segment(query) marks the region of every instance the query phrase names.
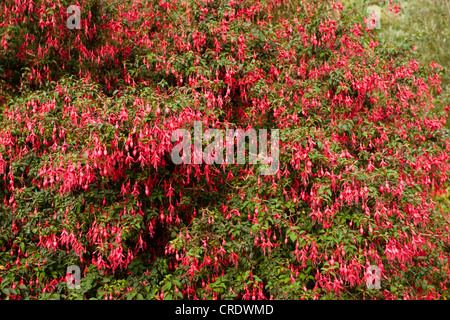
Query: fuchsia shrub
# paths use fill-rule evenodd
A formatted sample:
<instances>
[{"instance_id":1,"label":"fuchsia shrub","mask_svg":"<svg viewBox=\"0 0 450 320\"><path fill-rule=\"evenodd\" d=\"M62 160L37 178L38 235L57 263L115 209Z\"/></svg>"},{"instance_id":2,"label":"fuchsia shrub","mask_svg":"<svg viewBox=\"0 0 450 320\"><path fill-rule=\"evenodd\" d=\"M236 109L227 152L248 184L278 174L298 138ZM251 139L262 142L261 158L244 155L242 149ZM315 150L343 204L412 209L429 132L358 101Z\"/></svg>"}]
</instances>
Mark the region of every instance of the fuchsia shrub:
<instances>
[{"instance_id":1,"label":"fuchsia shrub","mask_svg":"<svg viewBox=\"0 0 450 320\"><path fill-rule=\"evenodd\" d=\"M3 2L0 24L0 84L8 96L3 96L0 132L0 195L3 200L0 212L0 294L2 299L91 299L440 299L448 296L450 238L448 209L439 205L434 197L445 193L449 177L450 140L442 118L433 113L433 100L440 87L440 66L420 66L416 61L413 46L380 47L375 30L369 30L357 13L349 15L338 1L290 1L272 0L250 1L137 1L20 1ZM170 157L172 147L171 134L176 128L192 129L194 121L202 121L204 128L280 129L280 169L276 175L259 176L261 165L174 164ZM81 289L69 290L64 279L68 265L78 265L82 272ZM81 30L69 30L66 25L68 5L81 6ZM381 290L371 290L366 285L366 268L372 265L381 268Z\"/></svg>"}]
</instances>

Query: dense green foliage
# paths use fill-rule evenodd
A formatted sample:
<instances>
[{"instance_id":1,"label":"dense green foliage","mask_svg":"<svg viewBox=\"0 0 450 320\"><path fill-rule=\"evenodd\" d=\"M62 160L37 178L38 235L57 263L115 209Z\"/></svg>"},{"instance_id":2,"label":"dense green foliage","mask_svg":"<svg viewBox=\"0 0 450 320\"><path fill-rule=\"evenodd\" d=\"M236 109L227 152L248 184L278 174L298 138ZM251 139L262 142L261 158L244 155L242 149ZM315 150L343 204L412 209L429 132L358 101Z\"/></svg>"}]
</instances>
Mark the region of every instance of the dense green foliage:
<instances>
[{"instance_id":1,"label":"dense green foliage","mask_svg":"<svg viewBox=\"0 0 450 320\"><path fill-rule=\"evenodd\" d=\"M422 60L411 42L383 43L380 32L367 29L360 14L331 1L219 1L115 1L81 0L82 30L69 30L66 26L68 0L44 1L6 1L0 24L1 121L0 130L0 247L0 298L5 299L435 299L448 298L450 241L448 201L445 196L450 172L450 139L444 124L447 111L436 113L433 107L440 88L441 69ZM204 128L280 129L280 170L273 176L258 175L263 165L174 164L170 157L172 131L180 127L192 131L193 121L202 121ZM70 264L82 267L81 289L67 289L65 272ZM381 268L381 290L367 289L365 272L370 265Z\"/></svg>"}]
</instances>

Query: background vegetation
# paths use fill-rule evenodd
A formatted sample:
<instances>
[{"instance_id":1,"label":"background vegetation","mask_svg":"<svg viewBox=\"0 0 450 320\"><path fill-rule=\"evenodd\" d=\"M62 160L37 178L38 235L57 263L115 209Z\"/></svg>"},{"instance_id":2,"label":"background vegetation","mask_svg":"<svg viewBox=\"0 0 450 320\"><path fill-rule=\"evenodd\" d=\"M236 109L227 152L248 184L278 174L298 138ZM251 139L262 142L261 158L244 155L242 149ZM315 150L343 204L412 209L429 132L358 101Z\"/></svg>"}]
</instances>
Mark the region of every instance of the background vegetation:
<instances>
[{"instance_id":1,"label":"background vegetation","mask_svg":"<svg viewBox=\"0 0 450 320\"><path fill-rule=\"evenodd\" d=\"M393 46L403 45L407 41L413 41L417 51L416 59L423 64L429 64L434 62L443 67L442 74L442 90L436 101L436 108L439 113L449 104L450 98L450 40L448 35L450 34L450 0L403 0L395 2L400 3L402 9L400 13L395 13L388 10L388 1L383 1L376 4L381 8L381 27L378 31L380 38L380 42ZM343 3L347 8L354 10L361 7L365 3L370 1L354 0L344 0ZM362 14L366 14L366 6L357 11ZM450 127L450 120L448 117L447 122L447 127Z\"/></svg>"}]
</instances>

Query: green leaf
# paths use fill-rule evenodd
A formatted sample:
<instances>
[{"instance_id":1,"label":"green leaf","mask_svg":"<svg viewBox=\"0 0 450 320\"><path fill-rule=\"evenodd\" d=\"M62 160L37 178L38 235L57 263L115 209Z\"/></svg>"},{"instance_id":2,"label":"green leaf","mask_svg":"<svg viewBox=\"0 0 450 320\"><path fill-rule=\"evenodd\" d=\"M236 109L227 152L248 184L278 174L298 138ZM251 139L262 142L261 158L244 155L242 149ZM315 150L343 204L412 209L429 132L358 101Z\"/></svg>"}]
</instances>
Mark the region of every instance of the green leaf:
<instances>
[{"instance_id":1,"label":"green leaf","mask_svg":"<svg viewBox=\"0 0 450 320\"><path fill-rule=\"evenodd\" d=\"M137 292L135 291L133 291L127 294L127 300L132 300L134 296L135 297L137 294Z\"/></svg>"},{"instance_id":2,"label":"green leaf","mask_svg":"<svg viewBox=\"0 0 450 320\"><path fill-rule=\"evenodd\" d=\"M170 289L172 286L172 282L169 281L165 283L163 287L163 290L166 291L170 290Z\"/></svg>"},{"instance_id":3,"label":"green leaf","mask_svg":"<svg viewBox=\"0 0 450 320\"><path fill-rule=\"evenodd\" d=\"M289 232L289 237L290 239L294 244L297 240L297 236L294 232L290 231L292 232Z\"/></svg>"}]
</instances>

